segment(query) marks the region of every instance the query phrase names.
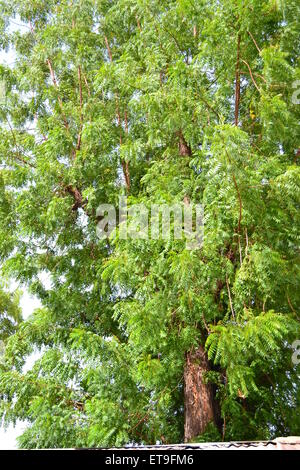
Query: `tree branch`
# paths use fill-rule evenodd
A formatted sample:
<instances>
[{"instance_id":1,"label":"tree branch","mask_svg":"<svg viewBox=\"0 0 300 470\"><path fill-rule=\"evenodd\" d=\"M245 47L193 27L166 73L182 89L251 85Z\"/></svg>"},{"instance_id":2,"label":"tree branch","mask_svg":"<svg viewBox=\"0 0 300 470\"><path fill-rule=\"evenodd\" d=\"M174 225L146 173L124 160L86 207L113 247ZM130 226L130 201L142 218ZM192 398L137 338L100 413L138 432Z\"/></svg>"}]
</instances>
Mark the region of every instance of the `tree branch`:
<instances>
[{"instance_id":1,"label":"tree branch","mask_svg":"<svg viewBox=\"0 0 300 470\"><path fill-rule=\"evenodd\" d=\"M53 68L50 59L47 59L47 63L49 68L50 74L54 86L58 91L58 86ZM61 98L58 94L58 98L59 104L61 109L65 127L69 132L69 125L64 112L63 109L63 103Z\"/></svg>"},{"instance_id":2,"label":"tree branch","mask_svg":"<svg viewBox=\"0 0 300 470\"><path fill-rule=\"evenodd\" d=\"M248 68L252 81L259 93L260 93L260 91L257 85L253 76L253 75L252 71L249 65L245 60L241 59L242 61Z\"/></svg>"},{"instance_id":3,"label":"tree branch","mask_svg":"<svg viewBox=\"0 0 300 470\"><path fill-rule=\"evenodd\" d=\"M78 77L79 87L80 107L80 127L78 135L76 149L77 151L80 150L81 144L81 140L83 124L83 116L82 112L83 102L82 86L81 69L80 64L78 67Z\"/></svg>"},{"instance_id":4,"label":"tree branch","mask_svg":"<svg viewBox=\"0 0 300 470\"><path fill-rule=\"evenodd\" d=\"M109 44L107 37L106 35L105 37L104 37L107 50L110 61L111 62L113 62L112 54Z\"/></svg>"},{"instance_id":5,"label":"tree branch","mask_svg":"<svg viewBox=\"0 0 300 470\"><path fill-rule=\"evenodd\" d=\"M250 31L249 30L247 31L252 40L256 47L259 53L261 53L261 49L259 48L257 43Z\"/></svg>"},{"instance_id":6,"label":"tree branch","mask_svg":"<svg viewBox=\"0 0 300 470\"><path fill-rule=\"evenodd\" d=\"M226 282L227 288L229 299L230 306L233 318L235 319L235 313L233 307L231 295L229 283L227 273L226 275Z\"/></svg>"},{"instance_id":7,"label":"tree branch","mask_svg":"<svg viewBox=\"0 0 300 470\"><path fill-rule=\"evenodd\" d=\"M235 125L238 126L239 115L240 95L240 47L241 37L240 33L238 33L237 44L237 58L236 62L235 83Z\"/></svg>"}]
</instances>

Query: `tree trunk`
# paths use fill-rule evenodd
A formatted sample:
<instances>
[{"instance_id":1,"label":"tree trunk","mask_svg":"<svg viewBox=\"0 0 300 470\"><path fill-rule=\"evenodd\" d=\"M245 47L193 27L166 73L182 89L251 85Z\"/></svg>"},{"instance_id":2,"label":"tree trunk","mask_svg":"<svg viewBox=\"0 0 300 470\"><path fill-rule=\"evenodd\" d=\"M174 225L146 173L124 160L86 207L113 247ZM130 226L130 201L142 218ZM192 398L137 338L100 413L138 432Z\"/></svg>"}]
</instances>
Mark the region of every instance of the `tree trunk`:
<instances>
[{"instance_id":1,"label":"tree trunk","mask_svg":"<svg viewBox=\"0 0 300 470\"><path fill-rule=\"evenodd\" d=\"M186 355L186 361L184 371L184 441L189 442L194 438L204 432L207 425L211 422L215 422L215 406L212 386L203 382L203 374L210 369L206 353L203 346L199 346L197 350L189 351Z\"/></svg>"}]
</instances>

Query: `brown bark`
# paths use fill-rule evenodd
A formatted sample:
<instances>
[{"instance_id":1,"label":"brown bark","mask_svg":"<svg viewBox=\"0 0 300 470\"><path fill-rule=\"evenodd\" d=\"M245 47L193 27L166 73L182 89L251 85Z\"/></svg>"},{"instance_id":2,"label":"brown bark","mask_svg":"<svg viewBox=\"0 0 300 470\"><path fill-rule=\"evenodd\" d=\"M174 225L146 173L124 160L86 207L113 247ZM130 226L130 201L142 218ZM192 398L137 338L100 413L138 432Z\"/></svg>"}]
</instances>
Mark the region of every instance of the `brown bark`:
<instances>
[{"instance_id":1,"label":"brown bark","mask_svg":"<svg viewBox=\"0 0 300 470\"><path fill-rule=\"evenodd\" d=\"M210 370L209 363L204 348L200 345L197 350L192 350L186 353L186 357L184 371L184 441L188 442L205 431L206 426L211 422L215 420L215 411L212 385L204 383L204 373ZM190 157L192 154L191 146L186 141L181 129L177 132L178 140L178 148L180 156ZM190 204L190 200L188 196L184 196L184 204Z\"/></svg>"},{"instance_id":2,"label":"brown bark","mask_svg":"<svg viewBox=\"0 0 300 470\"><path fill-rule=\"evenodd\" d=\"M129 165L127 161L122 160L122 167L125 180L126 188L128 193L130 192L130 188L131 184L130 179Z\"/></svg>"},{"instance_id":3,"label":"brown bark","mask_svg":"<svg viewBox=\"0 0 300 470\"><path fill-rule=\"evenodd\" d=\"M75 211L80 208L82 208L87 201L83 199L82 195L80 191L77 187L73 187L72 185L69 185L65 187L66 192L71 195L74 199L74 205L72 206L72 210Z\"/></svg>"},{"instance_id":4,"label":"brown bark","mask_svg":"<svg viewBox=\"0 0 300 470\"><path fill-rule=\"evenodd\" d=\"M178 147L180 156L190 156L192 155L192 151L190 146L186 141L184 136L183 135L182 130L181 130L177 132L178 138Z\"/></svg>"},{"instance_id":5,"label":"brown bark","mask_svg":"<svg viewBox=\"0 0 300 470\"><path fill-rule=\"evenodd\" d=\"M189 442L194 438L204 432L208 424L215 421L215 406L212 385L204 383L204 373L210 371L209 362L203 346L199 346L197 350L189 351L186 355L186 359L184 371L184 441Z\"/></svg>"}]
</instances>

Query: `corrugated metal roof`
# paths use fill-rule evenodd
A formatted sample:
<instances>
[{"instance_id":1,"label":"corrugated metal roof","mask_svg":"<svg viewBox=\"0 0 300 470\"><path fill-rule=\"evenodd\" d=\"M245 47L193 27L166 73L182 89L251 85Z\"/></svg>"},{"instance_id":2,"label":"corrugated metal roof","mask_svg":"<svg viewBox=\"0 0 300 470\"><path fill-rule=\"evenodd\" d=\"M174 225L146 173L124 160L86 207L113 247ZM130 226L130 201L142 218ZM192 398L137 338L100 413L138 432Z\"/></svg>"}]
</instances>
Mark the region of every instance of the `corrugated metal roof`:
<instances>
[{"instance_id":1,"label":"corrugated metal roof","mask_svg":"<svg viewBox=\"0 0 300 470\"><path fill-rule=\"evenodd\" d=\"M127 446L117 450L147 450L151 451L172 450L180 450L184 451L189 450L300 450L300 437L294 436L281 438L268 441L241 441L225 442L195 443L177 444L163 445Z\"/></svg>"}]
</instances>

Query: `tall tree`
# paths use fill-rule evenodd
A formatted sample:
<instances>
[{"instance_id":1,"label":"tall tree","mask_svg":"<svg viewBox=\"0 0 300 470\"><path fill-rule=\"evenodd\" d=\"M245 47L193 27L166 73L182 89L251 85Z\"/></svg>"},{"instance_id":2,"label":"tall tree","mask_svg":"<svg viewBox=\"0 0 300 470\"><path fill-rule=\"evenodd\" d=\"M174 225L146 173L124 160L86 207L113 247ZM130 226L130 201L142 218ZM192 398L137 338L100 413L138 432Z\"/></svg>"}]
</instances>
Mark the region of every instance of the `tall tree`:
<instances>
[{"instance_id":1,"label":"tall tree","mask_svg":"<svg viewBox=\"0 0 300 470\"><path fill-rule=\"evenodd\" d=\"M175 442L197 439L253 439L300 433L299 408L300 389L296 366L292 361L292 342L299 337L299 207L298 130L300 113L295 85L300 79L299 57L299 3L295 0L197 0L14 0L1 2L1 47L15 50L16 62L0 67L0 79L5 83L6 97L1 103L0 180L0 256L2 271L24 284L43 304L8 340L5 366L0 374L1 414L5 423L21 419L30 423L19 441L21 447L55 447L120 445L131 442ZM128 195L128 204L203 203L205 226L202 249L188 250L184 239L121 239L119 226L108 241L97 239L97 206L108 203L116 205L120 196ZM23 372L24 362L35 347L42 353L30 371ZM49 288L41 280L45 272L52 284Z\"/></svg>"}]
</instances>

